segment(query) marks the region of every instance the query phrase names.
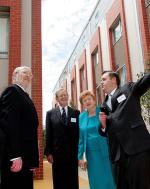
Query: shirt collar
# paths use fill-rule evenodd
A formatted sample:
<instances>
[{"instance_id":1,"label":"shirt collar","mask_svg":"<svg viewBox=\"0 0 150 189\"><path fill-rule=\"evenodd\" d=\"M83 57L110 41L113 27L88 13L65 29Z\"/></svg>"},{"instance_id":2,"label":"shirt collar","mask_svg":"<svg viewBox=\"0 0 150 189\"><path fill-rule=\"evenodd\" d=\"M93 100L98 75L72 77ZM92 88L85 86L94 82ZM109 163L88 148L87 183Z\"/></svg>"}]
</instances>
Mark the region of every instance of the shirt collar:
<instances>
[{"instance_id":1,"label":"shirt collar","mask_svg":"<svg viewBox=\"0 0 150 189\"><path fill-rule=\"evenodd\" d=\"M64 107L66 114L68 114L68 106L66 106ZM59 105L58 105L61 113L62 113L62 109L63 107Z\"/></svg>"},{"instance_id":2,"label":"shirt collar","mask_svg":"<svg viewBox=\"0 0 150 189\"><path fill-rule=\"evenodd\" d=\"M110 92L112 93L108 94L109 96L113 96L113 95L115 92L117 88L116 88L112 91Z\"/></svg>"},{"instance_id":3,"label":"shirt collar","mask_svg":"<svg viewBox=\"0 0 150 189\"><path fill-rule=\"evenodd\" d=\"M19 86L24 92L28 93L26 91L21 85L17 84L15 85Z\"/></svg>"}]
</instances>

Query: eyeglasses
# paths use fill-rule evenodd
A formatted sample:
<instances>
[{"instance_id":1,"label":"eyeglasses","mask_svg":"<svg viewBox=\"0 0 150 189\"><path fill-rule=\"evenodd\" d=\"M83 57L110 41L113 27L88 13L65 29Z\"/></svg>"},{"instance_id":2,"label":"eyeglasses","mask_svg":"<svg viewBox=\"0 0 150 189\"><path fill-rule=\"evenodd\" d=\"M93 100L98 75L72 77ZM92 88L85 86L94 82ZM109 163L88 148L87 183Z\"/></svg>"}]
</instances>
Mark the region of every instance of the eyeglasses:
<instances>
[{"instance_id":1,"label":"eyeglasses","mask_svg":"<svg viewBox=\"0 0 150 189\"><path fill-rule=\"evenodd\" d=\"M29 77L33 77L32 73L30 73L25 71L23 72L22 73Z\"/></svg>"}]
</instances>

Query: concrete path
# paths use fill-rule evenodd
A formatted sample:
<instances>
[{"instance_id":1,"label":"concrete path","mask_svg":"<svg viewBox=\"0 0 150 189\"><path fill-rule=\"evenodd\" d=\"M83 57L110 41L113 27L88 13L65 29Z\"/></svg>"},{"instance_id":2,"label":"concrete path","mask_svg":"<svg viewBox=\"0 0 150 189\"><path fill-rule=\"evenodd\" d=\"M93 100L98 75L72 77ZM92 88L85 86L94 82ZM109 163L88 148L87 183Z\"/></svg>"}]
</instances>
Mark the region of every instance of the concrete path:
<instances>
[{"instance_id":1,"label":"concrete path","mask_svg":"<svg viewBox=\"0 0 150 189\"><path fill-rule=\"evenodd\" d=\"M42 180L35 180L34 183L34 189L53 189L52 182L51 168L50 164L46 161L44 161L44 179ZM87 175L85 171L79 170L79 183L80 189L89 189Z\"/></svg>"}]
</instances>

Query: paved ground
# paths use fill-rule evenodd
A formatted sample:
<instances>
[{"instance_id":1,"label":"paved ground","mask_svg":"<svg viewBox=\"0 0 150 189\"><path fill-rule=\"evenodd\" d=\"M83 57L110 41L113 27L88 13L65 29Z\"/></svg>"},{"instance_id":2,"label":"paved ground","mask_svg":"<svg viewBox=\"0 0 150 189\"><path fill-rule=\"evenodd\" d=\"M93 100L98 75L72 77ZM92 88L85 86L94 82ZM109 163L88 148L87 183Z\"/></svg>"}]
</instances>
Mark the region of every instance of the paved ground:
<instances>
[{"instance_id":1,"label":"paved ground","mask_svg":"<svg viewBox=\"0 0 150 189\"><path fill-rule=\"evenodd\" d=\"M51 168L50 164L46 161L44 161L44 179L42 180L35 180L34 183L34 189L53 189L52 184ZM86 189L90 188L88 186L88 181L86 172L84 171L79 170L79 181L80 189Z\"/></svg>"}]
</instances>

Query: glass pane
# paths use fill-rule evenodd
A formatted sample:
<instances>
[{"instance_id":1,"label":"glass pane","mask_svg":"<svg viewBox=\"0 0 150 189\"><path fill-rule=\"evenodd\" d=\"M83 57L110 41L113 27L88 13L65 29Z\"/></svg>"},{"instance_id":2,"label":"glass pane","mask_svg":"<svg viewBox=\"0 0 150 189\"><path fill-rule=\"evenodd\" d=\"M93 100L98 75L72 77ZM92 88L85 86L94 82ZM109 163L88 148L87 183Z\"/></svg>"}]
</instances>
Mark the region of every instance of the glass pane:
<instances>
[{"instance_id":1,"label":"glass pane","mask_svg":"<svg viewBox=\"0 0 150 189\"><path fill-rule=\"evenodd\" d=\"M96 53L95 52L93 59L94 57L94 67L95 77L96 85L97 87L100 83L100 67L99 54L97 50Z\"/></svg>"},{"instance_id":2,"label":"glass pane","mask_svg":"<svg viewBox=\"0 0 150 189\"><path fill-rule=\"evenodd\" d=\"M125 65L117 71L119 74L121 82L121 86L125 84L127 80L126 75L127 70L126 72L126 66Z\"/></svg>"},{"instance_id":3,"label":"glass pane","mask_svg":"<svg viewBox=\"0 0 150 189\"><path fill-rule=\"evenodd\" d=\"M118 42L113 46L114 52L114 56L116 68L117 69L123 66L124 64L125 66L125 55L123 42L122 37L118 40Z\"/></svg>"},{"instance_id":4,"label":"glass pane","mask_svg":"<svg viewBox=\"0 0 150 189\"><path fill-rule=\"evenodd\" d=\"M100 88L101 90L100 86L96 88L96 105L100 105L101 103L101 92Z\"/></svg>"},{"instance_id":5,"label":"glass pane","mask_svg":"<svg viewBox=\"0 0 150 189\"><path fill-rule=\"evenodd\" d=\"M148 21L149 31L150 33L150 4L149 4L146 9Z\"/></svg>"},{"instance_id":6,"label":"glass pane","mask_svg":"<svg viewBox=\"0 0 150 189\"><path fill-rule=\"evenodd\" d=\"M121 22L119 21L117 25L114 27L113 32L113 43L116 43L120 38L122 34Z\"/></svg>"},{"instance_id":7,"label":"glass pane","mask_svg":"<svg viewBox=\"0 0 150 189\"><path fill-rule=\"evenodd\" d=\"M0 17L0 56L2 56L6 57L8 55L9 41L9 18L5 17Z\"/></svg>"},{"instance_id":8,"label":"glass pane","mask_svg":"<svg viewBox=\"0 0 150 189\"><path fill-rule=\"evenodd\" d=\"M145 2L146 8L149 4L150 6L150 0L145 0Z\"/></svg>"},{"instance_id":9,"label":"glass pane","mask_svg":"<svg viewBox=\"0 0 150 189\"><path fill-rule=\"evenodd\" d=\"M80 71L81 77L81 91L85 90L86 88L86 83L85 72L84 65Z\"/></svg>"},{"instance_id":10,"label":"glass pane","mask_svg":"<svg viewBox=\"0 0 150 189\"><path fill-rule=\"evenodd\" d=\"M72 106L75 107L76 107L76 95L75 90L76 92L75 85L74 79L71 83L71 87L72 95Z\"/></svg>"}]
</instances>

